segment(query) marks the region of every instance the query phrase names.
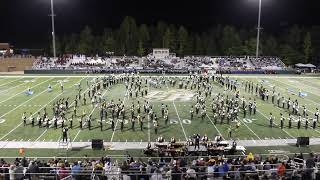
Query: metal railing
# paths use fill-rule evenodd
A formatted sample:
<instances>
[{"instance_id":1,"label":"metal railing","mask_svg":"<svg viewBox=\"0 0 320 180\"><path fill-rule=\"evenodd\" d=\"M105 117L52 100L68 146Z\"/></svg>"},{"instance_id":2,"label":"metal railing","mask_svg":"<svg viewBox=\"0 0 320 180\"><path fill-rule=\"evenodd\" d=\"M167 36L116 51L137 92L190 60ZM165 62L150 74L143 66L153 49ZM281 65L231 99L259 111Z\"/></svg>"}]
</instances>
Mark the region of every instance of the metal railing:
<instances>
[{"instance_id":1,"label":"metal railing","mask_svg":"<svg viewBox=\"0 0 320 180\"><path fill-rule=\"evenodd\" d=\"M108 157L109 158L126 158L129 156L127 155L107 155L106 153L106 156L102 157L101 156L97 157L92 156L88 157L84 156L73 156L75 157L56 156L54 157L50 156L44 157L46 156L41 157L37 156L23 157L25 156L15 157L0 157L0 159L14 159L18 158L33 159L41 159L45 160L50 159L67 159L65 160L72 159L81 159L79 160L88 159L99 159ZM184 156L164 157L155 157L139 156L135 156L132 158L137 159L162 159L160 158L167 159L179 159L183 158L187 159L198 158L222 158L220 157L226 158L245 157L249 156L247 155L237 154L239 155L231 155L211 156L188 156ZM273 153L269 154L252 154L255 156L264 157L271 156L269 157L275 156L273 157L280 156L284 156L289 157L287 156L298 154L296 153ZM308 155L310 153L301 153L304 155ZM320 154L320 153L313 153L316 154Z\"/></svg>"},{"instance_id":2,"label":"metal railing","mask_svg":"<svg viewBox=\"0 0 320 180\"><path fill-rule=\"evenodd\" d=\"M157 170L153 173L148 173L139 171L134 173L122 172L93 171L86 173L73 173L64 171L59 173L59 171L50 173L18 173L10 172L0 173L0 177L11 176L17 176L26 178L30 177L30 179L35 178L44 177L48 178L50 177L53 179L95 179L105 177L112 177L116 179L121 179L126 176L131 177L157 177L161 178L176 177L178 176L183 177L204 177L211 178L218 177L251 176L279 176L278 169L262 170L233 171L221 172L206 172L208 171L202 172L188 171L186 168L184 172L174 173L162 170ZM298 169L288 169L284 170L281 174L285 176L290 177L294 175L301 176L306 174L306 173L314 176L314 173L319 169L309 168L302 168Z\"/></svg>"}]
</instances>

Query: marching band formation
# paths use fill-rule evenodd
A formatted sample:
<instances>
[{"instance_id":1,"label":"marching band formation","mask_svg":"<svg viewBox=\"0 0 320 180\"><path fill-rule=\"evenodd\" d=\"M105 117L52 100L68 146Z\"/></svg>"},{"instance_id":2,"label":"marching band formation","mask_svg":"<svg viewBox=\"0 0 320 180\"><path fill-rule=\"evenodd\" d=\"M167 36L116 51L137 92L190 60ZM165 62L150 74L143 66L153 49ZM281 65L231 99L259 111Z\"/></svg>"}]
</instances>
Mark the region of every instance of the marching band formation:
<instances>
[{"instance_id":1,"label":"marching band formation","mask_svg":"<svg viewBox=\"0 0 320 180\"><path fill-rule=\"evenodd\" d=\"M317 128L317 123L319 119L319 111L318 107L312 116L306 105L302 105L302 110L299 109L300 105L298 99L287 98L277 92L275 85L270 90L261 83L256 83L249 81L245 81L239 82L228 77L224 77L216 75L200 75L192 74L182 77L158 76L141 76L138 74L123 74L118 76L112 75L94 78L91 82L87 80L87 90L84 91L81 83L77 84L76 88L78 92L72 101L72 97L62 98L52 104L52 112L50 116L47 107L44 107L42 111L37 112L36 119L31 111L29 117L26 112L23 113L22 120L24 125L38 126L40 128L52 128L57 129L61 127L64 132L69 128L75 128L73 120L78 119L78 126L81 130L86 127L91 130L93 126L99 126L101 131L104 131L104 125L110 125L112 131L116 131L116 123L120 123L120 130L124 131L125 126L130 123L132 131L136 131L136 124L139 125L140 132L144 130L146 121L152 122L155 134L159 133L159 126L168 126L171 124L170 119L168 103L164 101L161 105L160 112L155 112L152 102L149 101L148 94L150 88L166 90L177 88L189 90L195 93L194 98L194 102L190 106L190 120L193 121L195 116L200 117L202 121L206 118L212 119L214 124L229 124L228 130L229 138L232 138L232 134L240 127L241 123L239 113L241 112L244 117L255 115L257 111L257 97L267 103L271 103L278 108L288 111L289 116L286 117L280 112L280 129L285 128L285 123L287 118L289 129L296 126L299 130L304 124L305 129L308 129L310 124L313 129ZM112 97L105 98L102 93L111 87L120 84L124 85L126 90L124 99L113 100ZM99 118L93 117L93 113L88 113L84 110L80 112L79 107L86 106L88 102L91 102L93 110L99 108ZM275 116L270 111L269 124L271 128L275 127ZM207 113L207 108L211 108L212 114L212 118ZM62 93L64 90L64 86L60 81L60 86ZM132 100L131 104L125 102L126 98ZM48 89L53 90L50 84ZM125 104L130 104L129 107Z\"/></svg>"}]
</instances>

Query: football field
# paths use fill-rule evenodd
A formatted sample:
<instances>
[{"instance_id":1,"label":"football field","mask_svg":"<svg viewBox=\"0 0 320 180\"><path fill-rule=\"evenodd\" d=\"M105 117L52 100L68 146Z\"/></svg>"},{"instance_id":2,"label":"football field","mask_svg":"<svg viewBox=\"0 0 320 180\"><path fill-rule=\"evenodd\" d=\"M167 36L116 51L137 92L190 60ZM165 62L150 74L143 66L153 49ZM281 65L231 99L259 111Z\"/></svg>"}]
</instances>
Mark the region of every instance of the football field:
<instances>
[{"instance_id":1,"label":"football field","mask_svg":"<svg viewBox=\"0 0 320 180\"><path fill-rule=\"evenodd\" d=\"M315 138L320 137L320 125L316 124L318 128L312 129L312 122L309 122L309 126L306 130L304 120L301 124L301 128L297 130L297 116L294 116L293 128L289 129L287 119L290 111L271 103L271 96L268 101L262 101L257 95L245 92L243 82L248 81L261 84L271 92L274 86L277 92L287 99L298 100L300 105L300 112L302 112L302 106L306 105L310 117L314 117L315 110L320 107L320 78L314 77L289 75L278 76L272 75L268 76L260 75L234 76L229 77L239 82L240 97L257 99L257 113L243 118L243 111L239 113L240 128L235 128L236 122L214 123L213 114L210 105L213 96L219 93L226 93L231 96L233 92L224 92L224 88L215 82L209 82L213 85L212 96L207 99L207 116L202 120L199 113L191 122L190 107L195 105L196 99L194 90L169 86L163 86L156 88L147 85L149 95L130 98L125 96L126 92L126 86L120 83L100 91L106 101L113 99L117 103L119 99L125 102L126 116L124 123L124 130L120 131L120 121L116 119L115 131L112 131L110 122L111 114L104 122L103 131L100 130L99 121L99 106L93 106L88 99L86 105L79 103L78 112L85 112L92 115L93 120L91 131L86 126L80 130L78 121L79 117L74 120L72 129L69 129L69 137L71 142L87 142L93 139L102 139L106 142L154 142L160 134L167 140L174 136L178 141L185 141L195 134L206 135L211 139L220 133L225 140L253 140L291 139L301 136L306 136ZM86 82L96 78L92 75L75 76L49 75L47 76L0 76L0 141L31 142L57 142L61 140L62 132L61 128L56 129L50 126L50 128L36 126L32 127L29 121L24 127L21 116L25 111L28 118L31 113L35 119L39 111L42 113L45 106L49 114L49 118L52 118L52 106L58 99L69 98L69 106L73 107L73 100L78 93L76 85L81 83L82 93L87 93L88 89ZM152 106L159 120L158 134L155 134L153 123L146 120L141 131L138 122L134 132L131 128L130 115L129 111L132 103L137 104L137 100L143 105L144 100L148 100ZM161 115L161 103L168 106L169 112L169 123L165 126L165 122ZM269 128L269 115L271 111L275 117L274 128ZM281 112L286 118L284 129L279 128ZM232 139L228 137L228 127L233 128ZM66 116L69 120L73 112L71 107ZM300 89L307 96L301 97L297 96ZM64 91L60 91L60 80L64 85ZM26 92L28 87L33 92L30 96ZM49 83L52 87L52 92L48 91ZM149 78L148 75L142 78ZM179 79L180 75L174 78Z\"/></svg>"}]
</instances>

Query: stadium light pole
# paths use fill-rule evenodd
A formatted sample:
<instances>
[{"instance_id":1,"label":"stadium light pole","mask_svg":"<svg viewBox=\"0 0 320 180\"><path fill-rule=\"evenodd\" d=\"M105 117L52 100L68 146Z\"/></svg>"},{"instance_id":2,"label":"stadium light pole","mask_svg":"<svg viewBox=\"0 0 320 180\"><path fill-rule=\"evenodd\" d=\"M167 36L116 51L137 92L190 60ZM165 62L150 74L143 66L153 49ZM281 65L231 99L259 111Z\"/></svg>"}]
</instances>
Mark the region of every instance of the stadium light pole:
<instances>
[{"instance_id":1,"label":"stadium light pole","mask_svg":"<svg viewBox=\"0 0 320 180\"><path fill-rule=\"evenodd\" d=\"M257 33L256 48L256 58L260 57L259 56L259 50L260 32L261 28L260 24L261 20L261 10L262 0L259 0L259 7L258 20Z\"/></svg>"},{"instance_id":2,"label":"stadium light pole","mask_svg":"<svg viewBox=\"0 0 320 180\"><path fill-rule=\"evenodd\" d=\"M54 60L56 57L56 50L55 35L55 30L54 15L55 17L54 13L53 0L51 0L51 13L50 17L51 15L52 30L52 38L53 52Z\"/></svg>"}]
</instances>

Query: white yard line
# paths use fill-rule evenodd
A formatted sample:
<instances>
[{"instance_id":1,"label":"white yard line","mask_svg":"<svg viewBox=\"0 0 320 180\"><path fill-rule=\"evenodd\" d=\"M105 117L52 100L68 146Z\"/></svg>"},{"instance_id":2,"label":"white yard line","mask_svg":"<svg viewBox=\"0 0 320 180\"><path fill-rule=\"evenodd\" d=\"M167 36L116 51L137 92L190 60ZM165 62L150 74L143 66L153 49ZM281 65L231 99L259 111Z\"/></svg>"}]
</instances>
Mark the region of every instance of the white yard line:
<instances>
[{"instance_id":1,"label":"white yard line","mask_svg":"<svg viewBox=\"0 0 320 180\"><path fill-rule=\"evenodd\" d=\"M1 91L0 92L1 93L9 91L12 89L14 89L21 86L25 85L27 82L23 82L23 83L17 85L9 88L7 89L5 89Z\"/></svg>"},{"instance_id":2,"label":"white yard line","mask_svg":"<svg viewBox=\"0 0 320 180\"><path fill-rule=\"evenodd\" d=\"M5 135L4 136L0 138L0 141L4 139L2 138L4 138L16 129L23 124L21 123L13 129ZM6 144L1 147L1 149L5 147L6 145L7 144L9 143L8 139L6 139L5 142L7 142Z\"/></svg>"},{"instance_id":3,"label":"white yard line","mask_svg":"<svg viewBox=\"0 0 320 180\"><path fill-rule=\"evenodd\" d=\"M281 110L285 110L287 109L283 109L279 107L276 105L277 108ZM308 109L306 110L312 114L314 113ZM320 134L320 130L319 132L317 129L314 129L316 132ZM309 126L312 130L313 129L311 125ZM285 89L281 87L280 87L280 89ZM304 99L307 100L309 99ZM279 82L280 82L280 81L279 80ZM317 102L317 104L318 104L318 103ZM295 116L294 115L294 117L295 117Z\"/></svg>"},{"instance_id":4,"label":"white yard line","mask_svg":"<svg viewBox=\"0 0 320 180\"><path fill-rule=\"evenodd\" d=\"M172 103L173 101L173 105L174 107L179 120L179 122L183 131L184 135L187 141L188 139L185 131L180 117L175 104L173 100Z\"/></svg>"},{"instance_id":5,"label":"white yard line","mask_svg":"<svg viewBox=\"0 0 320 180\"><path fill-rule=\"evenodd\" d=\"M115 134L118 122L118 118L117 118L115 126L111 137L110 142L114 141L113 140L114 134ZM125 102L125 98L126 98L124 95L123 104Z\"/></svg>"},{"instance_id":6,"label":"white yard line","mask_svg":"<svg viewBox=\"0 0 320 180\"><path fill-rule=\"evenodd\" d=\"M253 133L260 141L261 139L249 126L244 122L240 119L239 119L242 123L243 124L247 127L247 129Z\"/></svg>"},{"instance_id":7,"label":"white yard line","mask_svg":"<svg viewBox=\"0 0 320 180\"><path fill-rule=\"evenodd\" d=\"M150 120L148 116L148 140L150 143L151 139L151 132L150 127L151 129L150 124Z\"/></svg>"},{"instance_id":8,"label":"white yard line","mask_svg":"<svg viewBox=\"0 0 320 180\"><path fill-rule=\"evenodd\" d=\"M249 127L246 123L239 119L239 121L240 121L246 126L248 130L252 132L260 141L262 139ZM214 126L216 130L217 130L221 137L222 135L211 119L207 114L207 116L211 122Z\"/></svg>"},{"instance_id":9,"label":"white yard line","mask_svg":"<svg viewBox=\"0 0 320 180\"><path fill-rule=\"evenodd\" d=\"M297 82L299 83L303 86L307 86L311 89L314 89L315 91L319 91L319 87L314 87L315 86L320 86L320 85L317 84L312 82L312 86L309 85L311 82L307 81L303 79L302 79L299 81ZM320 96L318 95L317 95L313 90L312 93L313 94L317 96ZM306 83L301 83L304 82Z\"/></svg>"},{"instance_id":10,"label":"white yard line","mask_svg":"<svg viewBox=\"0 0 320 180\"><path fill-rule=\"evenodd\" d=\"M293 138L295 138L295 137L288 133L285 129L280 129L283 131L288 135ZM258 110L257 111L257 112L264 116L268 121L268 117L262 113ZM279 125L274 122L273 123L273 124L277 126Z\"/></svg>"},{"instance_id":11,"label":"white yard line","mask_svg":"<svg viewBox=\"0 0 320 180\"><path fill-rule=\"evenodd\" d=\"M187 136L184 128L180 117L175 104L174 101L174 99L172 102L175 110L178 118L179 120L180 125L182 129L186 140L188 140L188 137ZM169 88L167 84L166 83L168 82L165 82L167 88L169 91Z\"/></svg>"},{"instance_id":12,"label":"white yard line","mask_svg":"<svg viewBox=\"0 0 320 180\"><path fill-rule=\"evenodd\" d=\"M46 133L48 129L44 129L46 130L44 131L43 132L35 141L35 142L39 141L40 138Z\"/></svg>"},{"instance_id":13,"label":"white yard line","mask_svg":"<svg viewBox=\"0 0 320 180\"><path fill-rule=\"evenodd\" d=\"M286 85L294 88L297 89L297 88L292 85L291 85L287 83L285 83L281 81L274 79L274 81L276 81ZM311 102L315 104L320 105L320 103L318 103L312 100L307 98L302 98L305 100ZM288 93L286 89L282 88L283 87L275 86L277 87L284 90L284 92ZM308 91L305 91L316 96L320 96L318 95L317 95Z\"/></svg>"},{"instance_id":14,"label":"white yard line","mask_svg":"<svg viewBox=\"0 0 320 180\"><path fill-rule=\"evenodd\" d=\"M260 111L259 110L255 110L260 114L264 117L264 118L268 120L268 117ZM293 136L286 131L285 129L281 129L281 130L291 137L294 138L294 136ZM273 124L277 126L279 125L274 122L273 123ZM248 93L244 91L244 92L248 94ZM242 88L244 88L243 86ZM250 95L250 94L249 93L249 95Z\"/></svg>"},{"instance_id":15,"label":"white yard line","mask_svg":"<svg viewBox=\"0 0 320 180\"><path fill-rule=\"evenodd\" d=\"M283 88L279 86L276 86L281 89L282 89L282 92L287 93L287 91ZM281 108L276 105L275 104L276 108L278 108L280 110L285 111L286 109ZM319 132L317 129L314 129L316 132L320 134L320 130ZM314 112L312 112L308 109L307 111L311 113L311 114ZM311 125L309 126L312 130L313 129ZM276 81L280 82L281 81L275 80ZM284 131L288 134L285 130ZM304 99L307 100L309 99ZM295 117L294 114L293 116Z\"/></svg>"},{"instance_id":16,"label":"white yard line","mask_svg":"<svg viewBox=\"0 0 320 180\"><path fill-rule=\"evenodd\" d=\"M60 93L52 99L46 104L40 108L35 112L31 115L34 116L34 115L45 107L61 95L64 93ZM21 122L21 123L16 126L16 127L11 130L6 134L0 138L0 141L10 134L23 124L23 122ZM58 82L57 84L53 85L55 86L59 84Z\"/></svg>"},{"instance_id":17,"label":"white yard line","mask_svg":"<svg viewBox=\"0 0 320 180\"><path fill-rule=\"evenodd\" d=\"M81 129L79 130L78 131L76 135L72 141L73 142L74 142L82 130ZM95 105L93 109L89 115L89 116L92 115L95 110L98 106L99 105ZM103 96L108 92L109 88L107 89L106 89L104 93L101 95ZM89 88L87 88L87 89L83 94L89 90ZM83 125L84 127L86 125L86 121Z\"/></svg>"},{"instance_id":18,"label":"white yard line","mask_svg":"<svg viewBox=\"0 0 320 180\"><path fill-rule=\"evenodd\" d=\"M74 143L76 138L77 138L81 131L82 130L79 130L72 141Z\"/></svg>"},{"instance_id":19,"label":"white yard line","mask_svg":"<svg viewBox=\"0 0 320 180\"><path fill-rule=\"evenodd\" d=\"M45 92L47 92L47 89L43 91L34 96L31 97L33 98L31 98L26 101L25 101L18 106L17 106L4 114L1 116L0 117L1 118L2 118L8 114L14 111L23 105L37 97ZM54 79L52 78L50 79L49 79L39 84L38 85L42 84L48 81Z\"/></svg>"},{"instance_id":20,"label":"white yard line","mask_svg":"<svg viewBox=\"0 0 320 180\"><path fill-rule=\"evenodd\" d=\"M38 139L40 139L47 131L47 129L44 130L44 131ZM77 83L79 83L86 77L84 77L80 79ZM74 103L74 102L69 106L71 107ZM59 94L59 97L62 93L63 94L63 92ZM60 83L55 84L57 85ZM83 95L85 93L84 91ZM67 78L68 79L71 77ZM71 87L73 86L72 84ZM47 104L44 106L45 107ZM42 106L42 108L43 108L43 107ZM60 139L60 138L59 137L59 139Z\"/></svg>"},{"instance_id":21,"label":"white yard line","mask_svg":"<svg viewBox=\"0 0 320 180\"><path fill-rule=\"evenodd\" d=\"M23 91L18 93L0 102L0 104L7 101L8 100L13 98L21 94L22 92L23 94L26 90ZM49 80L51 79L49 79L45 81L37 84L29 88L31 89Z\"/></svg>"},{"instance_id":22,"label":"white yard line","mask_svg":"<svg viewBox=\"0 0 320 180\"><path fill-rule=\"evenodd\" d=\"M148 117L148 141L151 142L151 128L149 116ZM150 86L148 81L147 86L148 84L148 93L150 93Z\"/></svg>"},{"instance_id":23,"label":"white yard line","mask_svg":"<svg viewBox=\"0 0 320 180\"><path fill-rule=\"evenodd\" d=\"M20 80L24 78L20 78L18 79L4 83L5 84L0 84L0 87L14 82Z\"/></svg>"},{"instance_id":24,"label":"white yard line","mask_svg":"<svg viewBox=\"0 0 320 180\"><path fill-rule=\"evenodd\" d=\"M211 118L210 118L208 114L206 114L206 115L216 130L223 139L225 139L219 130L213 122Z\"/></svg>"}]
</instances>

